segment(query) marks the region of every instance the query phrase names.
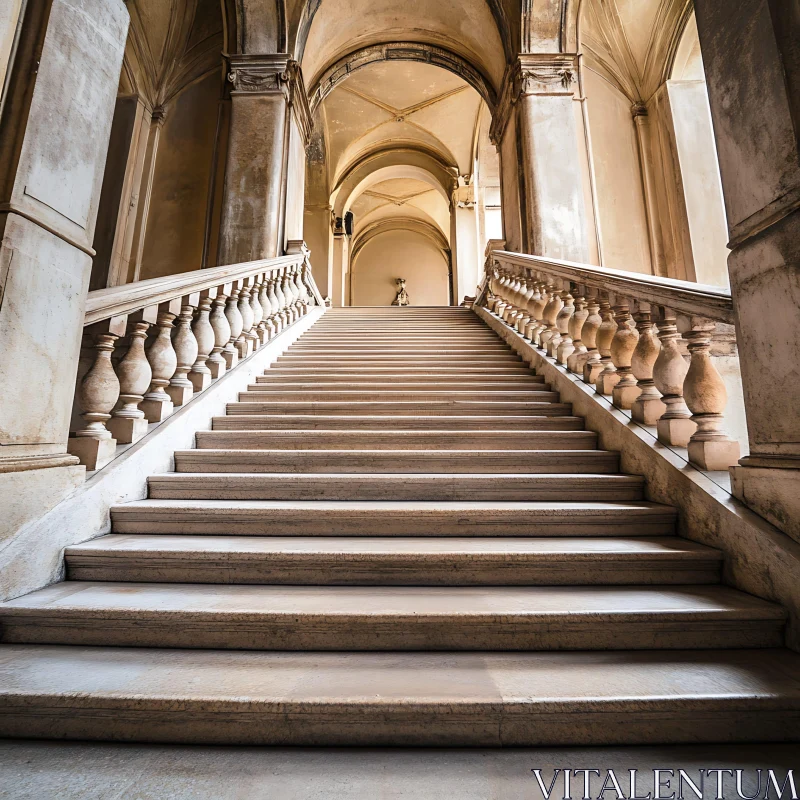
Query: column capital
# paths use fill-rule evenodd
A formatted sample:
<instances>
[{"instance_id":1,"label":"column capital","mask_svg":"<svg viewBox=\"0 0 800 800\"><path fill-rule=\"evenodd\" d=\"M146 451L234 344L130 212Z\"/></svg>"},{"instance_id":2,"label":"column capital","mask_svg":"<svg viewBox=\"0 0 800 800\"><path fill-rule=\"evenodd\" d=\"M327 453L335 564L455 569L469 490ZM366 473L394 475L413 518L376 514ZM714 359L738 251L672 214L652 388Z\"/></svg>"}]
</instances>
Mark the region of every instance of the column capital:
<instances>
[{"instance_id":1,"label":"column capital","mask_svg":"<svg viewBox=\"0 0 800 800\"><path fill-rule=\"evenodd\" d=\"M532 54L520 54L514 62L507 67L490 131L490 139L495 146L500 144L513 109L521 96L573 96L578 68L578 55L567 53L534 53Z\"/></svg>"},{"instance_id":2,"label":"column capital","mask_svg":"<svg viewBox=\"0 0 800 800\"><path fill-rule=\"evenodd\" d=\"M233 85L232 93L238 95L267 95L282 94L291 109L303 139L304 145L308 145L313 127L312 115L300 65L286 54L238 54L229 56L229 66L228 81Z\"/></svg>"}]
</instances>

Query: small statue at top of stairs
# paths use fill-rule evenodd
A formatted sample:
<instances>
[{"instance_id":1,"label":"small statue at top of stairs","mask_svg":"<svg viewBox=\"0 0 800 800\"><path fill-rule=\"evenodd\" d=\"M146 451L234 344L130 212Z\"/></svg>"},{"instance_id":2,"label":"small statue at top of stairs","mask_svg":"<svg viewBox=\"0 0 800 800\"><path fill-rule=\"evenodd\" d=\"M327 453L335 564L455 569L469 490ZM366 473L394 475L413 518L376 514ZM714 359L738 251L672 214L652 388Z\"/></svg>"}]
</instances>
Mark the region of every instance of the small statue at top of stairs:
<instances>
[{"instance_id":1,"label":"small statue at top of stairs","mask_svg":"<svg viewBox=\"0 0 800 800\"><path fill-rule=\"evenodd\" d=\"M406 290L405 285L406 281L402 278L397 278L396 282L398 290L392 304L394 306L410 306L410 298Z\"/></svg>"}]
</instances>

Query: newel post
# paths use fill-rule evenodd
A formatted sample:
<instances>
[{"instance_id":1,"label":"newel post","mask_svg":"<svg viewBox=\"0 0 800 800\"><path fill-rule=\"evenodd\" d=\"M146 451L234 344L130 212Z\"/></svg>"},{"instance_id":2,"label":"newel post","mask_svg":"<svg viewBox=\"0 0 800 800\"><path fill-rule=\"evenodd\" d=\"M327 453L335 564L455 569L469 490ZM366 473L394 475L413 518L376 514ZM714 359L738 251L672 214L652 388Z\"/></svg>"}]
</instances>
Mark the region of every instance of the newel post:
<instances>
[{"instance_id":1,"label":"newel post","mask_svg":"<svg viewBox=\"0 0 800 800\"><path fill-rule=\"evenodd\" d=\"M724 411L727 404L727 390L710 356L711 338L715 329L715 323L708 319L691 317L691 330L685 333L691 358L689 367L684 383L684 395L688 406L692 413L692 421L698 426L688 442L689 461L706 470L726 470L738 462L740 455L739 444L728 435L724 428Z\"/></svg>"}]
</instances>

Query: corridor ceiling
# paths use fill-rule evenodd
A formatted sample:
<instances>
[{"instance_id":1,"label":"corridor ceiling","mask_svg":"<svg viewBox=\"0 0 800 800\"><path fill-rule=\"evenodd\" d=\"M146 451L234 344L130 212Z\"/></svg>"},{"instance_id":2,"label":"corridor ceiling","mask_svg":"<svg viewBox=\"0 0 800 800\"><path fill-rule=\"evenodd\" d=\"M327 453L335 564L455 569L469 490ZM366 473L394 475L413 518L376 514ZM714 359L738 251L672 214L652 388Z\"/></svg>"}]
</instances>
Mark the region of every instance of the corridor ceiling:
<instances>
[{"instance_id":1,"label":"corridor ceiling","mask_svg":"<svg viewBox=\"0 0 800 800\"><path fill-rule=\"evenodd\" d=\"M340 84L322 101L317 120L324 130L329 185L334 193L345 177L378 153L394 152L407 154L390 167L379 159L373 159L375 172L381 177L379 183L363 182L349 199L349 208L355 214L356 230L379 219L415 218L436 226L445 237L449 237L449 196L459 176L472 174L476 134L480 129L480 114L485 105L477 92L460 77L430 64L407 61L381 61L361 68ZM409 169L420 152L440 165L437 175L428 174L426 180L410 174Z\"/></svg>"}]
</instances>

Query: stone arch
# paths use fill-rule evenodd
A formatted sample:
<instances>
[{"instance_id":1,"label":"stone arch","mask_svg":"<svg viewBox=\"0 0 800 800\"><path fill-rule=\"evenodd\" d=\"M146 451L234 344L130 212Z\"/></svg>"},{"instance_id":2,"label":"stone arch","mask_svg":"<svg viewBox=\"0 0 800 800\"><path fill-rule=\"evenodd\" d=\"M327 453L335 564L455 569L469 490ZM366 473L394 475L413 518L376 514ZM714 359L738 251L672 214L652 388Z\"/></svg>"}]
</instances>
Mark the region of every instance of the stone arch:
<instances>
[{"instance_id":1,"label":"stone arch","mask_svg":"<svg viewBox=\"0 0 800 800\"><path fill-rule=\"evenodd\" d=\"M456 170L444 164L429 153L411 148L380 151L360 160L346 171L332 193L332 206L335 216L341 217L353 202L368 186L393 177L414 177L430 185L438 191L448 204L456 178Z\"/></svg>"},{"instance_id":2,"label":"stone arch","mask_svg":"<svg viewBox=\"0 0 800 800\"><path fill-rule=\"evenodd\" d=\"M307 0L303 3L301 14L295 23L290 25L290 41L291 49L299 63L302 61L312 25L319 10L324 5L324 0ZM502 0L484 0L493 18L502 43L504 56L506 63L510 63L514 56L514 44L508 17L503 6Z\"/></svg>"},{"instance_id":3,"label":"stone arch","mask_svg":"<svg viewBox=\"0 0 800 800\"><path fill-rule=\"evenodd\" d=\"M422 62L437 66L459 76L469 85L476 90L493 113L497 101L496 92L488 79L484 74L462 57L444 48L420 43L404 42L397 42L362 48L346 55L334 63L325 70L313 88L309 96L310 105L313 112L330 92L357 70L377 62L397 60Z\"/></svg>"},{"instance_id":4,"label":"stone arch","mask_svg":"<svg viewBox=\"0 0 800 800\"><path fill-rule=\"evenodd\" d=\"M450 246L448 241L436 226L421 220L405 217L398 217L381 220L370 224L362 231L357 234L353 241L351 257L354 264L359 253L367 243L382 233L394 230L412 231L420 234L431 240L441 252L445 260L449 265L450 253Z\"/></svg>"}]
</instances>

